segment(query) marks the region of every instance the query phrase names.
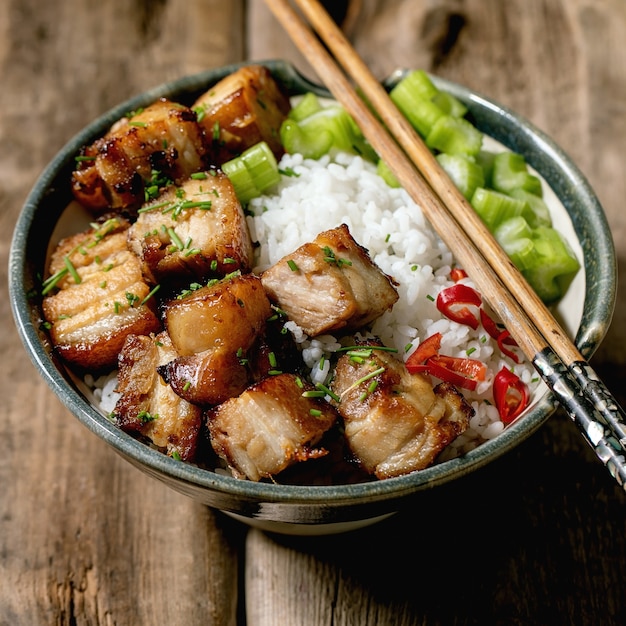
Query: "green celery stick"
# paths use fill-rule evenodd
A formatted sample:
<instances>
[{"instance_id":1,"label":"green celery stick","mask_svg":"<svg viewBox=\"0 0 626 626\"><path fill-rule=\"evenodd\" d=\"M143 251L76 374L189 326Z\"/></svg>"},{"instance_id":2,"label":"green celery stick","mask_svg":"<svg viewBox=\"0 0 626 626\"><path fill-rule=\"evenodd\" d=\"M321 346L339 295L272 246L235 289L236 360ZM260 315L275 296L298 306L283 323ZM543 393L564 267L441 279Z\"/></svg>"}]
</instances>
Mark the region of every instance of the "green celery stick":
<instances>
[{"instance_id":1,"label":"green celery stick","mask_svg":"<svg viewBox=\"0 0 626 626\"><path fill-rule=\"evenodd\" d=\"M387 164L380 158L377 164L377 172L380 177L387 183L387 185L393 188L397 188L401 187L401 186L395 175L391 170Z\"/></svg>"},{"instance_id":2,"label":"green celery stick","mask_svg":"<svg viewBox=\"0 0 626 626\"><path fill-rule=\"evenodd\" d=\"M543 198L522 188L515 188L508 194L514 198L526 202L530 207L533 218L527 217L527 218L531 227L535 228L539 226L552 226L552 221L549 210Z\"/></svg>"},{"instance_id":3,"label":"green celery stick","mask_svg":"<svg viewBox=\"0 0 626 626\"><path fill-rule=\"evenodd\" d=\"M452 115L454 117L464 117L469 109L456 97L446 92L440 91L431 99L446 114Z\"/></svg>"},{"instance_id":4,"label":"green celery stick","mask_svg":"<svg viewBox=\"0 0 626 626\"><path fill-rule=\"evenodd\" d=\"M462 155L441 153L436 158L444 171L448 174L452 181L466 199L470 200L472 197L476 188L484 186L484 175L482 167L472 160Z\"/></svg>"},{"instance_id":5,"label":"green celery stick","mask_svg":"<svg viewBox=\"0 0 626 626\"><path fill-rule=\"evenodd\" d=\"M450 154L463 154L472 156L476 155L480 152L482 144L482 133L469 122L463 118L459 118L448 115L441 115L433 125L426 138L426 144L433 150Z\"/></svg>"},{"instance_id":6,"label":"green celery stick","mask_svg":"<svg viewBox=\"0 0 626 626\"><path fill-rule=\"evenodd\" d=\"M494 237L518 269L522 271L534 265L536 254L532 230L527 221L522 216L517 216L504 220L494 231Z\"/></svg>"},{"instance_id":7,"label":"green celery stick","mask_svg":"<svg viewBox=\"0 0 626 626\"><path fill-rule=\"evenodd\" d=\"M526 161L522 155L514 152L505 151L497 154L494 159L492 177L492 184L493 188L504 193L509 193L514 189L520 188L540 196L542 195L541 181L538 177L533 175L528 171Z\"/></svg>"},{"instance_id":8,"label":"green celery stick","mask_svg":"<svg viewBox=\"0 0 626 626\"><path fill-rule=\"evenodd\" d=\"M266 142L260 142L245 150L241 155L222 164L221 170L229 177L240 203L245 204L279 182L281 177L275 157Z\"/></svg>"},{"instance_id":9,"label":"green celery stick","mask_svg":"<svg viewBox=\"0 0 626 626\"><path fill-rule=\"evenodd\" d=\"M533 237L536 253L534 264L522 272L525 277L541 299L547 304L554 302L561 298L564 293L580 268L580 264L566 240L552 227L541 226L533 231Z\"/></svg>"},{"instance_id":10,"label":"green celery stick","mask_svg":"<svg viewBox=\"0 0 626 626\"><path fill-rule=\"evenodd\" d=\"M493 188L492 181L493 164L496 154L497 153L481 149L474 157L477 164L479 164L482 168L485 181L484 183L484 187L489 188Z\"/></svg>"},{"instance_id":11,"label":"green celery stick","mask_svg":"<svg viewBox=\"0 0 626 626\"><path fill-rule=\"evenodd\" d=\"M530 208L527 203L495 190L478 187L469 201L488 228L492 233L499 224L506 220L516 216L523 216L524 218L531 213Z\"/></svg>"},{"instance_id":12,"label":"green celery stick","mask_svg":"<svg viewBox=\"0 0 626 626\"><path fill-rule=\"evenodd\" d=\"M307 92L295 106L289 112L288 117L298 122L315 113L322 109L322 106L317 96L312 92Z\"/></svg>"}]
</instances>

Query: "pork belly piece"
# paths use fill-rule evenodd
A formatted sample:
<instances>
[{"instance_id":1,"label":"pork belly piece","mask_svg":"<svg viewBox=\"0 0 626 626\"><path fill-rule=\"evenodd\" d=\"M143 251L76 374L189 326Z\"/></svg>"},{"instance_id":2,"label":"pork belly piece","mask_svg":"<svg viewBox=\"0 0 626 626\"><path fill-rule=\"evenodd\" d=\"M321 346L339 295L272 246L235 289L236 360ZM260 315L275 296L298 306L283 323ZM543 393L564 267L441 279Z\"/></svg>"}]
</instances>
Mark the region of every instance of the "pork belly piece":
<instances>
[{"instance_id":1,"label":"pork belly piece","mask_svg":"<svg viewBox=\"0 0 626 626\"><path fill-rule=\"evenodd\" d=\"M433 388L428 377L421 374L411 375L402 362L388 352L375 349L376 342L358 347L354 354L346 353L339 358L331 388L341 400L335 404L344 421L346 438L350 447L366 469L380 479L403 475L430 466L444 448L467 428L473 410L463 397L452 385L442 383Z\"/></svg>"},{"instance_id":2,"label":"pork belly piece","mask_svg":"<svg viewBox=\"0 0 626 626\"><path fill-rule=\"evenodd\" d=\"M279 136L280 126L291 108L288 96L265 66L251 65L239 69L224 78L197 99L192 107L198 114L199 122L205 131L211 162L220 165L260 141L265 141L278 158L284 153Z\"/></svg>"},{"instance_id":3,"label":"pork belly piece","mask_svg":"<svg viewBox=\"0 0 626 626\"><path fill-rule=\"evenodd\" d=\"M207 407L214 406L241 393L250 382L249 372L245 364L245 359L238 356L238 352L225 348L218 348L191 355L180 356L158 367L158 373L170 386L179 397L198 406Z\"/></svg>"},{"instance_id":4,"label":"pork belly piece","mask_svg":"<svg viewBox=\"0 0 626 626\"><path fill-rule=\"evenodd\" d=\"M247 353L264 331L267 320L272 314L271 306L258 277L252 274L234 276L196 290L186 297L168 302L164 308L164 321L172 342L180 356L160 368L160 372L177 394L191 402L203 405L214 405L240 393L249 383L249 371L246 365Z\"/></svg>"},{"instance_id":5,"label":"pork belly piece","mask_svg":"<svg viewBox=\"0 0 626 626\"><path fill-rule=\"evenodd\" d=\"M132 213L144 202L146 192L151 193L170 182L179 184L193 173L204 169L206 152L203 135L195 113L189 108L165 99L161 99L146 108L118 121L106 135L84 149L82 160L72 176L72 190L77 200L96 215L111 209Z\"/></svg>"},{"instance_id":6,"label":"pork belly piece","mask_svg":"<svg viewBox=\"0 0 626 626\"><path fill-rule=\"evenodd\" d=\"M143 205L136 221L129 230L129 247L142 259L144 271L151 281L156 283L168 279L192 279L203 281L210 276L221 276L239 270L246 273L251 269L253 258L253 248L244 213L229 178L220 171L213 170L195 175L177 187L170 187L154 200Z\"/></svg>"},{"instance_id":7,"label":"pork belly piece","mask_svg":"<svg viewBox=\"0 0 626 626\"><path fill-rule=\"evenodd\" d=\"M156 446L165 450L169 456L176 456L185 461L194 461L196 454L199 433L202 425L202 409L180 398L157 373L158 366L168 362L177 356L166 331L155 335L131 335L127 338L119 355L118 381L117 389L121 395L116 404L114 411L114 417L118 425L127 432L139 434L152 442Z\"/></svg>"},{"instance_id":8,"label":"pork belly piece","mask_svg":"<svg viewBox=\"0 0 626 626\"><path fill-rule=\"evenodd\" d=\"M258 276L251 274L241 274L213 282L182 297L168 301L164 306L163 319L173 344L180 355L190 355L217 348L225 348L233 352L246 352L264 328L267 320L272 314L272 308Z\"/></svg>"},{"instance_id":9,"label":"pork belly piece","mask_svg":"<svg viewBox=\"0 0 626 626\"><path fill-rule=\"evenodd\" d=\"M286 373L268 377L246 389L242 394L225 402L207 412L207 423L213 448L218 455L226 461L235 477L258 481L264 478L274 476L293 464L324 455L327 451L315 447L327 430L335 423L337 416L335 409L324 400L304 396L303 383L295 375Z\"/></svg>"},{"instance_id":10,"label":"pork belly piece","mask_svg":"<svg viewBox=\"0 0 626 626\"><path fill-rule=\"evenodd\" d=\"M261 276L262 283L271 299L310 336L341 330L355 330L367 325L393 306L399 297L393 280L379 269L372 261L367 250L355 241L346 225L342 224L337 228L320 233L313 242L305 244L270 267Z\"/></svg>"},{"instance_id":11,"label":"pork belly piece","mask_svg":"<svg viewBox=\"0 0 626 626\"><path fill-rule=\"evenodd\" d=\"M57 277L54 291L44 297L42 304L43 314L50 327L50 336L56 350L65 361L82 370L100 372L113 369L117 363L117 356L128 334L146 334L159 331L162 327L152 298L148 298L152 288L145 281L141 271L141 263L126 245L128 222L119 218L112 218L101 225L62 240L52 254L49 269L51 277Z\"/></svg>"}]
</instances>

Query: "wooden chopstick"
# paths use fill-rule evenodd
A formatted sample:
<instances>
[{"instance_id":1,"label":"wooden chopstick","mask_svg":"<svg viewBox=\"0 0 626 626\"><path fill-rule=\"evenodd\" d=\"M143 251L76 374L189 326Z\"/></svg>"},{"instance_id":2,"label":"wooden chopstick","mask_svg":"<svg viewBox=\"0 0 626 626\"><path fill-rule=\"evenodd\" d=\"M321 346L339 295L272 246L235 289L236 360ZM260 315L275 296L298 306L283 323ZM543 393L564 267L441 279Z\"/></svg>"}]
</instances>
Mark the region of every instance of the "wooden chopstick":
<instances>
[{"instance_id":1,"label":"wooden chopstick","mask_svg":"<svg viewBox=\"0 0 626 626\"><path fill-rule=\"evenodd\" d=\"M421 207L426 217L470 276L526 356L533 364L556 398L579 428L585 438L622 488L626 489L626 414L501 248L471 206L453 184L419 136L397 109L385 91L317 0L294 0L328 50L287 0L266 0L267 5L302 53L316 70L331 93L353 117L363 133L409 194ZM339 66L335 58L359 88L377 115L373 114Z\"/></svg>"}]
</instances>

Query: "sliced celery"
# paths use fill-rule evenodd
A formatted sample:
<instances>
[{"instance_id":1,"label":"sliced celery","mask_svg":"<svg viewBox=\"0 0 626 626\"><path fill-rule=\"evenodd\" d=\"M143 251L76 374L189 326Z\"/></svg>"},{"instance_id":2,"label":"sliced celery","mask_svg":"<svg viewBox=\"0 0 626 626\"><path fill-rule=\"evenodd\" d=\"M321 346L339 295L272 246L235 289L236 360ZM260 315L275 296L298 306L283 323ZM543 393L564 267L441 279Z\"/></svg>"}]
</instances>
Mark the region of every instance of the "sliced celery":
<instances>
[{"instance_id":1,"label":"sliced celery","mask_svg":"<svg viewBox=\"0 0 626 626\"><path fill-rule=\"evenodd\" d=\"M500 224L504 221L513 217L520 216L526 218L531 212L530 208L527 203L516 199L495 190L478 187L472 196L470 202L473 207L491 232Z\"/></svg>"},{"instance_id":2,"label":"sliced celery","mask_svg":"<svg viewBox=\"0 0 626 626\"><path fill-rule=\"evenodd\" d=\"M466 199L470 200L475 192L476 188L484 186L484 175L482 167L475 162L462 155L441 153L436 158L443 169Z\"/></svg>"},{"instance_id":3,"label":"sliced celery","mask_svg":"<svg viewBox=\"0 0 626 626\"><path fill-rule=\"evenodd\" d=\"M298 122L315 113L321 110L322 106L317 96L312 92L307 92L301 99L289 112L288 117Z\"/></svg>"},{"instance_id":4,"label":"sliced celery","mask_svg":"<svg viewBox=\"0 0 626 626\"><path fill-rule=\"evenodd\" d=\"M299 123L293 120L288 119L283 121L280 130L281 142L286 152L292 154L302 154L305 158L318 159L330 151L334 141L333 133L328 129L323 129L316 132L315 128L305 129Z\"/></svg>"},{"instance_id":5,"label":"sliced celery","mask_svg":"<svg viewBox=\"0 0 626 626\"><path fill-rule=\"evenodd\" d=\"M436 121L440 118L445 115L444 111L436 104L432 101L409 95L405 98L405 94L401 93L391 97L396 105L409 122L422 138L427 137Z\"/></svg>"},{"instance_id":6,"label":"sliced celery","mask_svg":"<svg viewBox=\"0 0 626 626\"><path fill-rule=\"evenodd\" d=\"M542 192L541 182L539 178L533 175L528 171L526 162L522 154L506 151L496 154L493 164L492 181L493 188L504 193L509 193L514 189L523 189L531 193L541 196Z\"/></svg>"},{"instance_id":7,"label":"sliced celery","mask_svg":"<svg viewBox=\"0 0 626 626\"><path fill-rule=\"evenodd\" d=\"M562 297L580 268L580 264L567 242L558 231L551 227L540 226L533 231L533 239L536 253L535 262L531 267L523 271L525 277L541 299L547 303L555 302Z\"/></svg>"},{"instance_id":8,"label":"sliced celery","mask_svg":"<svg viewBox=\"0 0 626 626\"><path fill-rule=\"evenodd\" d=\"M249 148L237 157L226 162L222 166L222 170L229 178L241 203L245 204L253 198L258 196L279 182L281 177L275 157L266 142L259 142Z\"/></svg>"},{"instance_id":9,"label":"sliced celery","mask_svg":"<svg viewBox=\"0 0 626 626\"><path fill-rule=\"evenodd\" d=\"M447 92L439 91L431 100L445 113L453 116L454 117L464 117L469 109L457 98Z\"/></svg>"},{"instance_id":10,"label":"sliced celery","mask_svg":"<svg viewBox=\"0 0 626 626\"><path fill-rule=\"evenodd\" d=\"M426 73L419 69L408 74L396 84L389 94L391 99L401 112L420 135L424 138L428 135L433 125L445 112L433 99L440 93Z\"/></svg>"},{"instance_id":11,"label":"sliced celery","mask_svg":"<svg viewBox=\"0 0 626 626\"><path fill-rule=\"evenodd\" d=\"M532 220L529 216L527 218L531 227L535 228L539 226L552 226L552 221L548 207L542 197L520 188L512 190L509 195L514 198L528 203L532 213Z\"/></svg>"},{"instance_id":12,"label":"sliced celery","mask_svg":"<svg viewBox=\"0 0 626 626\"><path fill-rule=\"evenodd\" d=\"M532 230L527 221L522 216L517 216L504 220L493 232L494 237L502 247L512 261L520 271L522 271L534 265L536 252L534 243Z\"/></svg>"},{"instance_id":13,"label":"sliced celery","mask_svg":"<svg viewBox=\"0 0 626 626\"><path fill-rule=\"evenodd\" d=\"M442 115L433 125L426 138L426 144L433 150L450 154L455 154L476 155L481 151L483 134L469 122L463 118L454 117L451 115Z\"/></svg>"},{"instance_id":14,"label":"sliced celery","mask_svg":"<svg viewBox=\"0 0 626 626\"><path fill-rule=\"evenodd\" d=\"M431 100L441 92L435 85L428 75L424 70L412 70L405 75L394 87L390 93L392 96L402 92L408 93L412 97L418 97L424 100Z\"/></svg>"},{"instance_id":15,"label":"sliced celery","mask_svg":"<svg viewBox=\"0 0 626 626\"><path fill-rule=\"evenodd\" d=\"M377 172L380 177L387 183L387 185L393 188L397 188L401 187L401 186L395 175L391 170L387 164L380 158L377 164Z\"/></svg>"},{"instance_id":16,"label":"sliced celery","mask_svg":"<svg viewBox=\"0 0 626 626\"><path fill-rule=\"evenodd\" d=\"M377 156L350 115L340 106L331 105L324 107L299 121L287 119L281 124L280 133L281 141L287 153L299 153L308 158L317 159L334 148L338 150L360 154L369 160L376 161Z\"/></svg>"},{"instance_id":17,"label":"sliced celery","mask_svg":"<svg viewBox=\"0 0 626 626\"><path fill-rule=\"evenodd\" d=\"M482 168L485 181L484 186L488 188L492 188L492 180L493 164L496 154L493 152L481 149L474 157L477 164L479 164Z\"/></svg>"}]
</instances>

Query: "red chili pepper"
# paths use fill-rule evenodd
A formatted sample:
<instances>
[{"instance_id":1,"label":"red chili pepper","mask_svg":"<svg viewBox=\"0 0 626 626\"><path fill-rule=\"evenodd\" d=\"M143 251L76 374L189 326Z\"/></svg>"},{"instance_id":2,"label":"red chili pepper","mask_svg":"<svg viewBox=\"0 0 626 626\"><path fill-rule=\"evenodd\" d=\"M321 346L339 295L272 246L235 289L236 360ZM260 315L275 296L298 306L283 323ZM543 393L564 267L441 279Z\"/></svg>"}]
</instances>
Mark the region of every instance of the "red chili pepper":
<instances>
[{"instance_id":1,"label":"red chili pepper","mask_svg":"<svg viewBox=\"0 0 626 626\"><path fill-rule=\"evenodd\" d=\"M522 413L527 406L529 401L528 389L525 383L515 374L507 368L502 368L494 378L493 387L494 400L501 419L503 423L507 424L511 422Z\"/></svg>"},{"instance_id":2,"label":"red chili pepper","mask_svg":"<svg viewBox=\"0 0 626 626\"><path fill-rule=\"evenodd\" d=\"M455 283L462 279L467 278L467 274L464 269L458 268L452 268L452 269L450 273L451 281L452 279Z\"/></svg>"},{"instance_id":3,"label":"red chili pepper","mask_svg":"<svg viewBox=\"0 0 626 626\"><path fill-rule=\"evenodd\" d=\"M475 390L478 382L485 379L486 369L485 364L475 359L454 357L443 355L438 355L428 359L425 365L430 374L444 381L469 390Z\"/></svg>"},{"instance_id":4,"label":"red chili pepper","mask_svg":"<svg viewBox=\"0 0 626 626\"><path fill-rule=\"evenodd\" d=\"M475 389L478 381L485 379L487 366L476 359L453 357L439 354L442 337L441 333L435 333L422 342L406 361L407 370L413 374L422 372L430 374L446 382L471 390Z\"/></svg>"},{"instance_id":5,"label":"red chili pepper","mask_svg":"<svg viewBox=\"0 0 626 626\"><path fill-rule=\"evenodd\" d=\"M408 358L405 364L410 373L416 373L415 367L416 368L423 365L429 358L437 355L439 351L442 337L441 333L435 333L423 341L422 341L413 353ZM419 371L424 371L424 369L420 369Z\"/></svg>"},{"instance_id":6,"label":"red chili pepper","mask_svg":"<svg viewBox=\"0 0 626 626\"><path fill-rule=\"evenodd\" d=\"M467 305L476 307L480 307L482 300L481 295L471 287L462 283L458 283L440 291L438 295L436 305L440 312L453 321L472 327L474 330L478 328L479 322L478 316Z\"/></svg>"},{"instance_id":7,"label":"red chili pepper","mask_svg":"<svg viewBox=\"0 0 626 626\"><path fill-rule=\"evenodd\" d=\"M480 320L483 327L490 336L497 341L499 349L517 363L519 363L519 357L512 351L506 348L505 345L516 346L518 345L514 339L510 335L508 330L500 328L496 322L481 307L480 312Z\"/></svg>"}]
</instances>

